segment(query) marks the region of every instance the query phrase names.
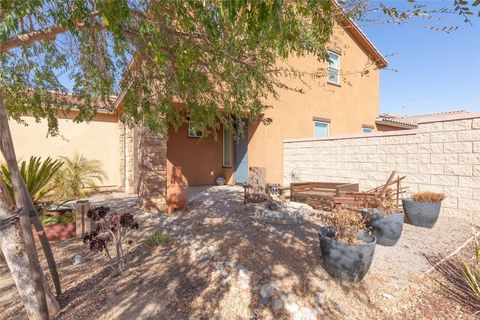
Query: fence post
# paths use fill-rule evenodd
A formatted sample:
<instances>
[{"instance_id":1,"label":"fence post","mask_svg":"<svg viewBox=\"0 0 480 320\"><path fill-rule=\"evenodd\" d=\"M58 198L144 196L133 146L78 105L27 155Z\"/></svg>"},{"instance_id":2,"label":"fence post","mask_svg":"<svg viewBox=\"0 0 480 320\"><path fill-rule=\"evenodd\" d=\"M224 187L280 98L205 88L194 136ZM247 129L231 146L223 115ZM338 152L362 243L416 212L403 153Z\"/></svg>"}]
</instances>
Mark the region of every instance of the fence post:
<instances>
[{"instance_id":1,"label":"fence post","mask_svg":"<svg viewBox=\"0 0 480 320\"><path fill-rule=\"evenodd\" d=\"M76 237L79 238L83 238L86 232L90 232L92 229L92 223L91 219L87 218L87 213L90 207L90 204L88 200L78 200L75 205L75 209L76 231Z\"/></svg>"}]
</instances>

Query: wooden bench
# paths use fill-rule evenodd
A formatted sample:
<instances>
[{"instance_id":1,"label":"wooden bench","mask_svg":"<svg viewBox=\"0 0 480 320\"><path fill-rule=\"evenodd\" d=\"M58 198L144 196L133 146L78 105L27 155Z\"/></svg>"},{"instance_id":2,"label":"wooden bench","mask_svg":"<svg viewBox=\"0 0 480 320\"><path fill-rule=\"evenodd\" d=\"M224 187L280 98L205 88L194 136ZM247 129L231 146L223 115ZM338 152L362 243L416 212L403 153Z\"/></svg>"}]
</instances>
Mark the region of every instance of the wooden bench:
<instances>
[{"instance_id":1,"label":"wooden bench","mask_svg":"<svg viewBox=\"0 0 480 320\"><path fill-rule=\"evenodd\" d=\"M348 193L353 192L359 192L359 184L343 183L308 182L290 183L291 195L291 201L305 203L316 209L332 208L336 205L342 202L343 199L350 200L347 196Z\"/></svg>"}]
</instances>

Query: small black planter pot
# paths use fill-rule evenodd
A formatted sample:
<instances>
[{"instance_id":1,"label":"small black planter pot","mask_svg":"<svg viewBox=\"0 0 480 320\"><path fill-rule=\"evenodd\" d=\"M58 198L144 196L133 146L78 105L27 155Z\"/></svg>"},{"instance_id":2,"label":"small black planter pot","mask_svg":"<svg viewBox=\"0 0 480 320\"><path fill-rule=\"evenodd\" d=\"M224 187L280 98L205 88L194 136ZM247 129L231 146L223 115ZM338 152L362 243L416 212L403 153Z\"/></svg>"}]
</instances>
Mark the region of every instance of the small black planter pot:
<instances>
[{"instance_id":1,"label":"small black planter pot","mask_svg":"<svg viewBox=\"0 0 480 320\"><path fill-rule=\"evenodd\" d=\"M402 202L404 210L410 224L420 227L427 228L432 228L435 224L439 216L441 207L441 203L419 202L412 199L403 199Z\"/></svg>"},{"instance_id":2,"label":"small black planter pot","mask_svg":"<svg viewBox=\"0 0 480 320\"><path fill-rule=\"evenodd\" d=\"M381 211L374 209L362 209L361 214L366 217L367 227L371 229L377 240L377 244L384 246L394 246L398 241L402 233L404 220L404 213L399 211L388 215L383 214Z\"/></svg>"},{"instance_id":3,"label":"small black planter pot","mask_svg":"<svg viewBox=\"0 0 480 320\"><path fill-rule=\"evenodd\" d=\"M340 242L334 239L335 232L335 228L331 226L325 227L319 229L320 248L327 272L334 277L349 281L361 281L366 275L372 262L374 254L376 242L376 238L365 231L360 231L356 237L365 243L358 244L348 244Z\"/></svg>"}]
</instances>

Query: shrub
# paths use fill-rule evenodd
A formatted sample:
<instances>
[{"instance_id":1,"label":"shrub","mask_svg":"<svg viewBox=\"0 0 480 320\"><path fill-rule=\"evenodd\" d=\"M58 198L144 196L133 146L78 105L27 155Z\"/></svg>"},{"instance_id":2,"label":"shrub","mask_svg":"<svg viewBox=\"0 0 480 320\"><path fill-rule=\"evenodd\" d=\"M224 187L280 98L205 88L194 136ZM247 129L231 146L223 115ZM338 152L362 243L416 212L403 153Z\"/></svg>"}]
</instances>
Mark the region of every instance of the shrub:
<instances>
[{"instance_id":1,"label":"shrub","mask_svg":"<svg viewBox=\"0 0 480 320\"><path fill-rule=\"evenodd\" d=\"M463 263L462 270L464 275L464 279L474 297L480 302L480 246L479 242L477 238L479 233L476 233L474 237L474 246L475 260L473 266L467 263Z\"/></svg>"},{"instance_id":2,"label":"shrub","mask_svg":"<svg viewBox=\"0 0 480 320\"><path fill-rule=\"evenodd\" d=\"M362 230L366 230L366 222L364 217L362 217L357 210L350 208L343 207L339 207L332 210L332 215L331 222L335 229L335 239L342 242L352 244L358 243L357 235L358 231Z\"/></svg>"},{"instance_id":3,"label":"shrub","mask_svg":"<svg viewBox=\"0 0 480 320\"><path fill-rule=\"evenodd\" d=\"M33 200L36 203L42 199L47 194L54 189L53 179L63 164L61 160L53 160L48 156L43 162L40 157L31 156L28 162L22 161L19 166L20 173ZM4 163L1 167L2 175L3 180L13 200L13 189L8 168Z\"/></svg>"},{"instance_id":4,"label":"shrub","mask_svg":"<svg viewBox=\"0 0 480 320\"><path fill-rule=\"evenodd\" d=\"M411 196L414 201L423 202L437 203L441 202L445 199L445 195L443 193L423 192L419 192L421 193L416 193Z\"/></svg>"},{"instance_id":5,"label":"shrub","mask_svg":"<svg viewBox=\"0 0 480 320\"><path fill-rule=\"evenodd\" d=\"M153 247L159 246L162 245L162 246L167 244L170 240L170 237L166 234L157 231L152 234L148 236L147 237L145 241L148 246Z\"/></svg>"},{"instance_id":6,"label":"shrub","mask_svg":"<svg viewBox=\"0 0 480 320\"><path fill-rule=\"evenodd\" d=\"M75 214L71 212L66 212L68 213L53 215L49 215L41 214L39 217L41 222L44 226L57 224L60 223L65 223L74 222L75 220Z\"/></svg>"},{"instance_id":7,"label":"shrub","mask_svg":"<svg viewBox=\"0 0 480 320\"><path fill-rule=\"evenodd\" d=\"M55 190L55 195L57 199L65 199L86 197L87 191L94 192L98 191L98 182L102 182L107 176L103 170L100 162L96 160L89 160L82 155L74 154L73 158L61 157L64 161L65 165L56 177L55 182L56 185Z\"/></svg>"},{"instance_id":8,"label":"shrub","mask_svg":"<svg viewBox=\"0 0 480 320\"><path fill-rule=\"evenodd\" d=\"M383 213L387 215L394 213L398 208L396 201L389 197L383 197L383 198L379 196L374 194L370 195L365 193L364 195L360 195L355 198L356 203L360 208L373 209L377 209Z\"/></svg>"},{"instance_id":9,"label":"shrub","mask_svg":"<svg viewBox=\"0 0 480 320\"><path fill-rule=\"evenodd\" d=\"M89 245L90 250L97 252L104 252L108 260L113 268L121 272L125 267L125 256L123 248L123 244L129 231L136 229L139 227L138 223L134 221L132 213L123 213L111 212L109 207L101 206L88 210L87 217L91 218L96 224L96 230L86 234L84 237L84 243ZM110 253L109 244L112 243L115 250L115 256L114 259Z\"/></svg>"}]
</instances>

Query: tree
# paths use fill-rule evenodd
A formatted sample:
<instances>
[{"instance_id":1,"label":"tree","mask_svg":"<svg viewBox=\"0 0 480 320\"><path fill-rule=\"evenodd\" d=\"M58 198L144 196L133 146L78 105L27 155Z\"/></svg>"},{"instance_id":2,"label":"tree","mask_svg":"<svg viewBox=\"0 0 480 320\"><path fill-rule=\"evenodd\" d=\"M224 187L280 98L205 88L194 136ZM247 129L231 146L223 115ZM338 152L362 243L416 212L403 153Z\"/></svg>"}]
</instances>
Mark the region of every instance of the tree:
<instances>
[{"instance_id":1,"label":"tree","mask_svg":"<svg viewBox=\"0 0 480 320\"><path fill-rule=\"evenodd\" d=\"M45 297L42 293L41 275L31 237L28 221L29 211L37 231L43 232L37 224L38 217L21 176L15 177L18 169L6 117L19 121L26 114L48 121L49 134L58 134L57 114L75 107L80 111L75 121L90 121L98 106L113 109L112 95L121 92L125 95L123 119L127 124L143 123L154 131L166 132L169 125L179 126L187 115L175 106L178 101L185 102L189 117L204 135L212 133L223 124L235 130L233 123L240 118L261 119L262 112L269 107L264 101L267 96L276 97L279 89L295 90L301 92L301 88L290 88L281 81L282 77L302 77L307 75L297 70L278 67L277 62L291 55L315 55L321 62L327 59L326 47L337 16L344 14L338 5L329 0L266 0L262 1L232 0L61 0L34 0L16 1L0 0L0 103L0 112L6 116L1 125L2 151L11 173L16 205L20 210L21 226L36 286L39 315L45 317ZM396 22L427 12L424 7L415 7L408 11L402 11L380 4L383 13ZM340 3L347 15L361 19L369 9L365 1L351 0ZM468 7L464 0L454 0L455 10L469 16L463 8ZM48 244L42 241L51 268L56 271ZM326 71L319 68L307 74L315 78L324 76ZM66 93L73 93L77 99L70 99ZM66 77L72 85L65 85Z\"/></svg>"}]
</instances>

